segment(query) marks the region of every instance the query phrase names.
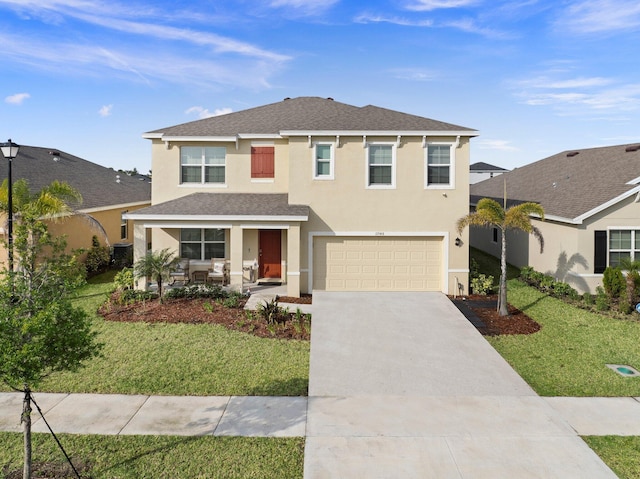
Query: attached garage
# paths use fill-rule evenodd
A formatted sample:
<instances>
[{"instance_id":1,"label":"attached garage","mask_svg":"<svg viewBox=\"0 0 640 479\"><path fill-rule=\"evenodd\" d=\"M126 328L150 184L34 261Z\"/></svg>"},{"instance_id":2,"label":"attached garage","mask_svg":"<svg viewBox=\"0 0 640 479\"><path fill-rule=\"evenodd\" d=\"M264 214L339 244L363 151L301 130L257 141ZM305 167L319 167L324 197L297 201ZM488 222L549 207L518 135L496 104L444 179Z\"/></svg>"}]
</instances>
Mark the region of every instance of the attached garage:
<instances>
[{"instance_id":1,"label":"attached garage","mask_svg":"<svg viewBox=\"0 0 640 479\"><path fill-rule=\"evenodd\" d=\"M366 237L316 236L313 241L313 289L332 291L442 291L443 237Z\"/></svg>"}]
</instances>

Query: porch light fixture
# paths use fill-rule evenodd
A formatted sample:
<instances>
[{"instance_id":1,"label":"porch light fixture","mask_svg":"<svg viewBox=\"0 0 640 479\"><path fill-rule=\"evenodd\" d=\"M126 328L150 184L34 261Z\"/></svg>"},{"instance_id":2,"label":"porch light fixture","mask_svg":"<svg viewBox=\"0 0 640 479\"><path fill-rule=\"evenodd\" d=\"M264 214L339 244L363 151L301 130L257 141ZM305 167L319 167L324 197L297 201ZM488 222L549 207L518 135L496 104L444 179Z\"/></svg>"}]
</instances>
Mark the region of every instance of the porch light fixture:
<instances>
[{"instance_id":1,"label":"porch light fixture","mask_svg":"<svg viewBox=\"0 0 640 479\"><path fill-rule=\"evenodd\" d=\"M0 149L4 157L8 160L8 174L7 178L8 184L8 260L10 273L13 273L13 215L12 182L12 161L18 154L20 145L14 144L10 138L7 143L0 143Z\"/></svg>"},{"instance_id":2,"label":"porch light fixture","mask_svg":"<svg viewBox=\"0 0 640 479\"><path fill-rule=\"evenodd\" d=\"M462 245L462 241L458 236L455 240L455 244L458 248L459 247Z\"/></svg>"}]
</instances>

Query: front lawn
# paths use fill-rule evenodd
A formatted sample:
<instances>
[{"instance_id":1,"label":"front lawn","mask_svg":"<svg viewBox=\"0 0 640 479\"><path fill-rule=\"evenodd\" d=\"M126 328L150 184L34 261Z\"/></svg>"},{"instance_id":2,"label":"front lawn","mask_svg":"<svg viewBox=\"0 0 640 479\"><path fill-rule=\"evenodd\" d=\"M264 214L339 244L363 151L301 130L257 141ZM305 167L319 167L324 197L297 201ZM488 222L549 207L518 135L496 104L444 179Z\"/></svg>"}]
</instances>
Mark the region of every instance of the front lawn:
<instances>
[{"instance_id":1,"label":"front lawn","mask_svg":"<svg viewBox=\"0 0 640 479\"><path fill-rule=\"evenodd\" d=\"M252 478L261 479L302 478L304 438L246 438L230 437L118 436L76 435L59 434L61 442L74 462L78 460L89 467L81 472L82 477L134 479L151 478L179 478L183 479L212 477L236 479ZM0 474L22 469L23 447L21 434L0 432ZM33 463L64 463L64 458L51 436L46 434L33 434ZM71 473L63 477L76 477Z\"/></svg>"},{"instance_id":2,"label":"front lawn","mask_svg":"<svg viewBox=\"0 0 640 479\"><path fill-rule=\"evenodd\" d=\"M36 391L43 392L147 394L152 395L272 395L278 396L306 395L308 386L309 343L305 341L266 339L227 329L223 326L208 324L125 323L104 321L95 312L111 290L113 273L94 278L79 291L76 301L92 315L99 340L105 344L102 357L89 361L86 367L75 373L60 373L52 375Z\"/></svg>"}]
</instances>

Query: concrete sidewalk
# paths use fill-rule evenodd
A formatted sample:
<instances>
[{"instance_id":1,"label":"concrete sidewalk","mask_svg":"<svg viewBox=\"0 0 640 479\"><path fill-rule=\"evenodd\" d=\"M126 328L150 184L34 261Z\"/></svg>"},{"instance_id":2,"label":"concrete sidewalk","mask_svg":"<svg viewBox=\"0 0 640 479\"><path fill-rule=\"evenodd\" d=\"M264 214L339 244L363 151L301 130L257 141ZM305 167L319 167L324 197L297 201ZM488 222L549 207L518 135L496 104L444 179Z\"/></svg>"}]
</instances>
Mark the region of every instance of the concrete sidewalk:
<instances>
[{"instance_id":1,"label":"concrete sidewalk","mask_svg":"<svg viewBox=\"0 0 640 479\"><path fill-rule=\"evenodd\" d=\"M59 394L33 393L34 398L54 432L60 433L115 435L169 435L192 436L210 435L219 436L305 437L307 402L307 397L261 397L257 396L243 397L236 396L210 397L78 394ZM0 431L21 431L20 419L23 393L0 393ZM36 432L48 432L47 427L33 405L32 430Z\"/></svg>"},{"instance_id":2,"label":"concrete sidewalk","mask_svg":"<svg viewBox=\"0 0 640 479\"><path fill-rule=\"evenodd\" d=\"M365 477L369 479L386 478L509 478L616 478L614 474L582 440L551 401L538 397L444 295L436 293L336 293L315 292L310 365L310 391L305 452L305 479ZM568 413L572 401L555 401L555 406Z\"/></svg>"}]
</instances>

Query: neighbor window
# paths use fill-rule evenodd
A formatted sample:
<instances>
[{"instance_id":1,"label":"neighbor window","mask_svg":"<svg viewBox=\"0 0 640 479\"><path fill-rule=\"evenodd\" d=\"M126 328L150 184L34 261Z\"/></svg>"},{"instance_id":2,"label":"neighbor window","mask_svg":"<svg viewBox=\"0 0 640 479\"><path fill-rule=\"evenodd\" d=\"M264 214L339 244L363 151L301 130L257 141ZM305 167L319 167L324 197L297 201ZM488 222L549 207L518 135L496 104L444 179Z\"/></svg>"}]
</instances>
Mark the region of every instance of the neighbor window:
<instances>
[{"instance_id":1,"label":"neighbor window","mask_svg":"<svg viewBox=\"0 0 640 479\"><path fill-rule=\"evenodd\" d=\"M189 147L181 147L181 184L225 184L226 147Z\"/></svg>"},{"instance_id":2,"label":"neighbor window","mask_svg":"<svg viewBox=\"0 0 640 479\"><path fill-rule=\"evenodd\" d=\"M451 144L427 144L426 175L426 187L452 187L452 177Z\"/></svg>"},{"instance_id":3,"label":"neighbor window","mask_svg":"<svg viewBox=\"0 0 640 479\"><path fill-rule=\"evenodd\" d=\"M634 261L635 260L640 260L640 230L609 230L609 266L613 267L618 266L623 259Z\"/></svg>"},{"instance_id":4,"label":"neighbor window","mask_svg":"<svg viewBox=\"0 0 640 479\"><path fill-rule=\"evenodd\" d=\"M494 227L492 229L492 242L494 243L498 243L498 228Z\"/></svg>"},{"instance_id":5,"label":"neighbor window","mask_svg":"<svg viewBox=\"0 0 640 479\"><path fill-rule=\"evenodd\" d=\"M316 144L314 150L314 179L334 179L334 171L333 144Z\"/></svg>"},{"instance_id":6,"label":"neighbor window","mask_svg":"<svg viewBox=\"0 0 640 479\"><path fill-rule=\"evenodd\" d=\"M368 146L367 161L367 187L391 188L395 187L395 154L394 145L388 144L373 144Z\"/></svg>"},{"instance_id":7,"label":"neighbor window","mask_svg":"<svg viewBox=\"0 0 640 479\"><path fill-rule=\"evenodd\" d=\"M274 178L275 169L274 146L267 146L265 147L251 147L251 178L255 179L266 178Z\"/></svg>"},{"instance_id":8,"label":"neighbor window","mask_svg":"<svg viewBox=\"0 0 640 479\"><path fill-rule=\"evenodd\" d=\"M214 258L225 258L225 229L220 229L183 228L180 234L180 257L201 260L206 260Z\"/></svg>"},{"instance_id":9,"label":"neighbor window","mask_svg":"<svg viewBox=\"0 0 640 479\"><path fill-rule=\"evenodd\" d=\"M121 239L127 239L128 235L128 223L124 216L128 211L126 210L121 213Z\"/></svg>"}]
</instances>

